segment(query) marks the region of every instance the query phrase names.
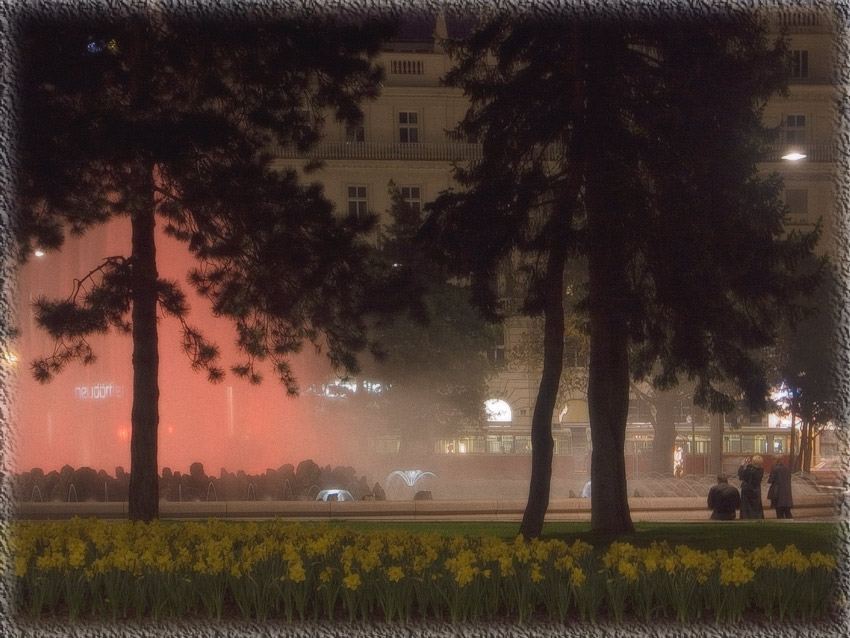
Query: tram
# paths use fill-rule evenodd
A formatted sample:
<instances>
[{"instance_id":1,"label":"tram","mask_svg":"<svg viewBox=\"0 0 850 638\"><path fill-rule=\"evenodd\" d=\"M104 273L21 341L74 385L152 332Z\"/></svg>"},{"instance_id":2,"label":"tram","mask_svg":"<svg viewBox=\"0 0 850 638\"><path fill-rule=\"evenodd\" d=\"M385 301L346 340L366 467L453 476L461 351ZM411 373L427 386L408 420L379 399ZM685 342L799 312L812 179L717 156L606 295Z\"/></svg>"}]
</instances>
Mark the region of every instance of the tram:
<instances>
[{"instance_id":1,"label":"tram","mask_svg":"<svg viewBox=\"0 0 850 638\"><path fill-rule=\"evenodd\" d=\"M469 470L502 476L513 473L514 468L526 470L528 461L521 458L531 454L531 439L529 431L507 429L499 431L474 432L436 440L434 459L441 465L454 466L461 465ZM723 471L732 474L736 472L742 458L759 453L764 459L764 471L768 472L777 458L789 463L791 433L789 427L751 427L734 430L726 429L723 434ZM711 433L708 425L677 424L674 448L671 452L670 469L672 474L702 475L711 473ZM588 424L553 424L554 452L553 465L561 471L583 473L589 472L592 443ZM624 452L627 475L632 476L652 472L652 457L654 430L651 424L628 424L626 432Z\"/></svg>"}]
</instances>

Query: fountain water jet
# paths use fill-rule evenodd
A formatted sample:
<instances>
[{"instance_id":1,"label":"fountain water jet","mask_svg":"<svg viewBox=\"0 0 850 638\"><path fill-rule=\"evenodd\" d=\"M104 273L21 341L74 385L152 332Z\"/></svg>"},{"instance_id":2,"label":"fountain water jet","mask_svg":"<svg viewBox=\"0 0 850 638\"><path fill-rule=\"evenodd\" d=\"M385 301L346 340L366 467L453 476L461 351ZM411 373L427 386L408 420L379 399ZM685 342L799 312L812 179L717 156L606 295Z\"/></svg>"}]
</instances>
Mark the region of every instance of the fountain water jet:
<instances>
[{"instance_id":1,"label":"fountain water jet","mask_svg":"<svg viewBox=\"0 0 850 638\"><path fill-rule=\"evenodd\" d=\"M396 475L400 476L409 487L413 487L420 479L428 475L433 476L435 479L437 475L432 472L418 469L411 470L396 470L390 473L387 478L387 484L391 478Z\"/></svg>"}]
</instances>

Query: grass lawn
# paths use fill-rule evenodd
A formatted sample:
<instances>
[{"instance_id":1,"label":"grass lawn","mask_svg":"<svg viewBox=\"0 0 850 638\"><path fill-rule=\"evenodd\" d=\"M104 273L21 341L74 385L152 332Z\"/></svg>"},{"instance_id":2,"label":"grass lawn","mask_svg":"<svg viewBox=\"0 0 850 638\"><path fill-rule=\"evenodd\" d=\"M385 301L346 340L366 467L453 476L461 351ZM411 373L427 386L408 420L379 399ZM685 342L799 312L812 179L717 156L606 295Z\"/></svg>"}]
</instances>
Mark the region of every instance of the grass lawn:
<instances>
[{"instance_id":1,"label":"grass lawn","mask_svg":"<svg viewBox=\"0 0 850 638\"><path fill-rule=\"evenodd\" d=\"M635 533L623 535L597 534L591 533L589 523L556 522L544 524L543 538L556 538L569 542L580 539L604 550L612 541L628 542L635 546L648 546L653 542L666 541L670 546L685 545L695 549L705 550L742 548L751 549L771 544L778 549L794 544L803 553L836 551L838 543L847 542L841 534L841 524L829 522L778 522L766 521L711 521L704 523L657 523L643 522L635 523ZM509 540L515 538L520 523L508 522L388 522L334 521L330 525L344 525L355 530L366 531L373 529L402 529L414 532L474 536L489 535Z\"/></svg>"}]
</instances>

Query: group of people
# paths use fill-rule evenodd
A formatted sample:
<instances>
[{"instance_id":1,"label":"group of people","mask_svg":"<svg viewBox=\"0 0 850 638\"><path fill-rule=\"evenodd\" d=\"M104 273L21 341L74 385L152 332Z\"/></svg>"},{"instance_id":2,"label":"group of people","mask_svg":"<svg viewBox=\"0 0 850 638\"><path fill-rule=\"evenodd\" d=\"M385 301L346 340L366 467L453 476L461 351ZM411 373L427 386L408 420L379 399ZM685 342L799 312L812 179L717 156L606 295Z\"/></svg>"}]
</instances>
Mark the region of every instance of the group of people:
<instances>
[{"instance_id":1,"label":"group of people","mask_svg":"<svg viewBox=\"0 0 850 638\"><path fill-rule=\"evenodd\" d=\"M734 520L739 510L741 519L764 519L764 514L761 493L761 486L764 475L763 458L759 455L743 458L738 469L738 478L741 482L740 492L734 485L729 484L726 474L718 475L716 484L709 491L707 502L712 511L711 518L719 520ZM772 468L767 480L770 485L767 496L776 513L776 518L792 518L791 509L792 505L791 476L789 468L777 459Z\"/></svg>"}]
</instances>

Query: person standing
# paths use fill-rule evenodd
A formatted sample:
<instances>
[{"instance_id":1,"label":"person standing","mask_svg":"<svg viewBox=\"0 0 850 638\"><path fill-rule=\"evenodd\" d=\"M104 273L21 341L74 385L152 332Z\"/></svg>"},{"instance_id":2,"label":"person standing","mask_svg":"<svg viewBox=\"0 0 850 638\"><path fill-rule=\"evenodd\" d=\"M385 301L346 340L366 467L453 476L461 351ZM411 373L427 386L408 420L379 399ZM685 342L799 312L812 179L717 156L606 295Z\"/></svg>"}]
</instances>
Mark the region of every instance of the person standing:
<instances>
[{"instance_id":1,"label":"person standing","mask_svg":"<svg viewBox=\"0 0 850 638\"><path fill-rule=\"evenodd\" d=\"M710 488L707 499L707 505L712 510L711 519L720 520L734 520L736 517L736 510L741 506L741 499L739 491L736 487L728 483L728 477L724 474L717 475L717 484Z\"/></svg>"},{"instance_id":2,"label":"person standing","mask_svg":"<svg viewBox=\"0 0 850 638\"><path fill-rule=\"evenodd\" d=\"M741 496L740 519L763 519L764 517L761 495L761 484L763 476L763 459L760 455L743 458L738 469L738 477L741 482Z\"/></svg>"},{"instance_id":3,"label":"person standing","mask_svg":"<svg viewBox=\"0 0 850 638\"><path fill-rule=\"evenodd\" d=\"M769 475L767 481L770 485L767 496L776 512L776 518L792 518L791 509L793 505L791 483L791 476L790 469L779 459L777 459Z\"/></svg>"},{"instance_id":4,"label":"person standing","mask_svg":"<svg viewBox=\"0 0 850 638\"><path fill-rule=\"evenodd\" d=\"M674 447L674 476L678 478L684 476L683 455L683 449L678 445Z\"/></svg>"}]
</instances>

